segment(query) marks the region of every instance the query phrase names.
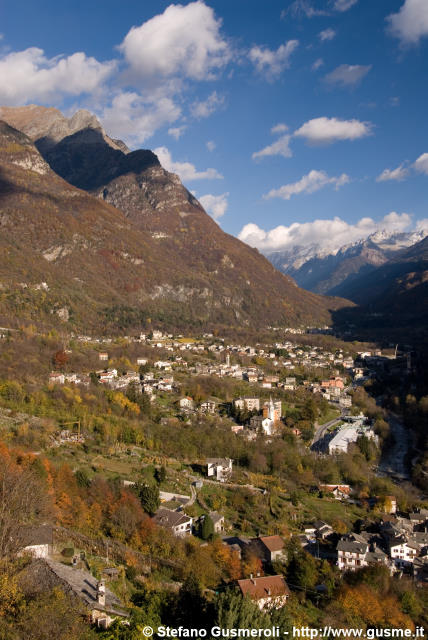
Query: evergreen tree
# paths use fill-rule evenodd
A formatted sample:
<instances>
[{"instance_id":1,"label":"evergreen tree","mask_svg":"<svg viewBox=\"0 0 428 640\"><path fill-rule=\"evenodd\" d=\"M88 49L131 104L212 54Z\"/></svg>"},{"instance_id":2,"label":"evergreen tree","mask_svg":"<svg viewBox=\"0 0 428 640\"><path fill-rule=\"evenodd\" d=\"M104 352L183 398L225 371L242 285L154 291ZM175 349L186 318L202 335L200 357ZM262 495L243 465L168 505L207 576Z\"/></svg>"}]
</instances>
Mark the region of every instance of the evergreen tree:
<instances>
[{"instance_id":1,"label":"evergreen tree","mask_svg":"<svg viewBox=\"0 0 428 640\"><path fill-rule=\"evenodd\" d=\"M142 484L137 486L137 491L143 508L146 513L152 515L156 512L160 505L159 489L157 485L152 485Z\"/></svg>"},{"instance_id":2,"label":"evergreen tree","mask_svg":"<svg viewBox=\"0 0 428 640\"><path fill-rule=\"evenodd\" d=\"M214 534L214 524L212 519L209 515L205 515L202 521L200 533L202 539L205 540L211 540Z\"/></svg>"}]
</instances>

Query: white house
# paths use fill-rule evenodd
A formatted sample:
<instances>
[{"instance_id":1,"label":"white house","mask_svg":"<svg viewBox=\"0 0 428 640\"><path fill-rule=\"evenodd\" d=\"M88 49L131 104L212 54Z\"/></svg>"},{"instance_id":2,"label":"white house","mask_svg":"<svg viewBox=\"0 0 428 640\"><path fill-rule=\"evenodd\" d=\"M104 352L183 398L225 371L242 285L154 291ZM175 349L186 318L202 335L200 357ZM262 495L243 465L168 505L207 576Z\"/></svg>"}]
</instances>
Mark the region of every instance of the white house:
<instances>
[{"instance_id":1,"label":"white house","mask_svg":"<svg viewBox=\"0 0 428 640\"><path fill-rule=\"evenodd\" d=\"M207 476L216 478L219 482L225 482L230 479L232 472L232 466L233 462L232 459L224 458L212 458L207 460L206 464L207 466Z\"/></svg>"}]
</instances>

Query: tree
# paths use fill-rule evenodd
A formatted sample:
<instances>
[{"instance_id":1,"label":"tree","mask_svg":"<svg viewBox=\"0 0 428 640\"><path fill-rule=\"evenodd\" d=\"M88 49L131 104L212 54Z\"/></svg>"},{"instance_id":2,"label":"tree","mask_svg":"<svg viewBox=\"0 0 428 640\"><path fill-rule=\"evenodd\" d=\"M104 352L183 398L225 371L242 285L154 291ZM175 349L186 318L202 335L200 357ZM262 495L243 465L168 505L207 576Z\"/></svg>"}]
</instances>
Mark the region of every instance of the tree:
<instances>
[{"instance_id":1,"label":"tree","mask_svg":"<svg viewBox=\"0 0 428 640\"><path fill-rule=\"evenodd\" d=\"M190 574L183 583L179 591L176 605L175 620L178 627L181 624L185 626L189 624L190 619L196 628L202 628L206 619L206 602L202 594L201 584L196 576Z\"/></svg>"},{"instance_id":2,"label":"tree","mask_svg":"<svg viewBox=\"0 0 428 640\"><path fill-rule=\"evenodd\" d=\"M159 489L157 485L138 484L137 487L137 491L143 508L148 514L153 515L159 509L160 503Z\"/></svg>"},{"instance_id":3,"label":"tree","mask_svg":"<svg viewBox=\"0 0 428 640\"><path fill-rule=\"evenodd\" d=\"M243 597L238 591L232 590L228 590L218 595L217 595L214 601L214 624L223 629L238 629L267 628L270 626L268 615L260 610L256 604L247 597Z\"/></svg>"},{"instance_id":4,"label":"tree","mask_svg":"<svg viewBox=\"0 0 428 640\"><path fill-rule=\"evenodd\" d=\"M67 363L69 358L67 354L64 350L60 350L55 353L53 357L53 361L54 365L58 367L62 367Z\"/></svg>"},{"instance_id":5,"label":"tree","mask_svg":"<svg viewBox=\"0 0 428 640\"><path fill-rule=\"evenodd\" d=\"M18 465L12 461L7 451L0 449L0 558L12 555L18 551L22 546L23 527L45 516L49 507L49 500L46 490L41 481L28 467Z\"/></svg>"},{"instance_id":6,"label":"tree","mask_svg":"<svg viewBox=\"0 0 428 640\"><path fill-rule=\"evenodd\" d=\"M214 524L212 519L209 515L205 515L202 521L200 532L201 538L204 540L211 540L214 534Z\"/></svg>"},{"instance_id":7,"label":"tree","mask_svg":"<svg viewBox=\"0 0 428 640\"><path fill-rule=\"evenodd\" d=\"M159 467L161 468L156 468L155 471L155 478L159 485L165 482L167 475L166 468L163 466Z\"/></svg>"}]
</instances>

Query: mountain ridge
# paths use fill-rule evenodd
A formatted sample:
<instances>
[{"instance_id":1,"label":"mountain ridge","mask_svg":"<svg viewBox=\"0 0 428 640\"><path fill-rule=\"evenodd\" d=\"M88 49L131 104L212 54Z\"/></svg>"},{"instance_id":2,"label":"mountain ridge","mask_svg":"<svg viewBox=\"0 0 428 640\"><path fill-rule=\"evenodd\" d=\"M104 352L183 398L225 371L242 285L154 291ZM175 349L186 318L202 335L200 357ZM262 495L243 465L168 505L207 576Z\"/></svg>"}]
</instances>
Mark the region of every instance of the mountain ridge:
<instances>
[{"instance_id":1,"label":"mountain ridge","mask_svg":"<svg viewBox=\"0 0 428 640\"><path fill-rule=\"evenodd\" d=\"M298 285L308 290L326 295L339 295L349 298L348 284L363 273L368 273L385 263L396 253L402 251L423 239L427 235L428 231L408 232L390 232L383 230L379 230L365 238L336 248L322 249L314 244L304 247L295 247L290 251L265 254L268 258L278 269L294 278Z\"/></svg>"},{"instance_id":2,"label":"mountain ridge","mask_svg":"<svg viewBox=\"0 0 428 640\"><path fill-rule=\"evenodd\" d=\"M149 167L138 164L152 152L126 154L110 147L112 153L131 158L131 171L119 176L119 185L114 184L115 197L129 198L129 194L144 193L145 213L135 205L136 222L130 210L124 212L112 206L102 194L97 197L66 182L49 167L28 136L4 123L0 127L1 224L3 233L0 245L4 258L0 272L1 291L0 314L2 324L12 308L22 309L21 317L34 320L32 309L42 305L45 323L55 314L71 326L97 326L106 330L113 324L123 327L142 326L150 319L179 326L232 325L237 322L249 326L312 324L329 322L330 310L349 303L336 299L326 299L300 290L292 279L281 274L258 252L222 231L175 176L167 173L153 157ZM83 155L90 145L74 138L73 142ZM46 282L49 291L35 289L41 282ZM133 171L133 158L137 160L138 172ZM55 144L45 155L55 150Z\"/></svg>"}]
</instances>

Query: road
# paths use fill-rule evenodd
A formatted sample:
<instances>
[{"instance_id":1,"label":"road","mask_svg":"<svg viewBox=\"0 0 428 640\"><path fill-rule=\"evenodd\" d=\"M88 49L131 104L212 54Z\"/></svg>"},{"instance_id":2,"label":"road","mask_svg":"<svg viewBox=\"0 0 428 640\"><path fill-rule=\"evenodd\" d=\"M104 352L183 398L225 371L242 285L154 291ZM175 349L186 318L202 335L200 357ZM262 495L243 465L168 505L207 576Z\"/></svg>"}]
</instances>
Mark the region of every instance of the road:
<instances>
[{"instance_id":1,"label":"road","mask_svg":"<svg viewBox=\"0 0 428 640\"><path fill-rule=\"evenodd\" d=\"M317 444L324 436L327 431L330 427L340 423L342 420L342 416L341 416L319 426L316 430L311 444L311 449L317 449Z\"/></svg>"}]
</instances>

